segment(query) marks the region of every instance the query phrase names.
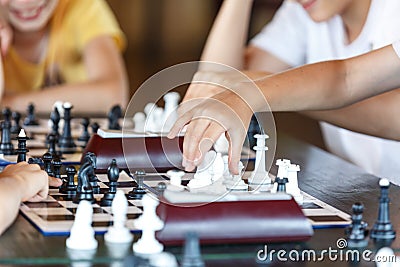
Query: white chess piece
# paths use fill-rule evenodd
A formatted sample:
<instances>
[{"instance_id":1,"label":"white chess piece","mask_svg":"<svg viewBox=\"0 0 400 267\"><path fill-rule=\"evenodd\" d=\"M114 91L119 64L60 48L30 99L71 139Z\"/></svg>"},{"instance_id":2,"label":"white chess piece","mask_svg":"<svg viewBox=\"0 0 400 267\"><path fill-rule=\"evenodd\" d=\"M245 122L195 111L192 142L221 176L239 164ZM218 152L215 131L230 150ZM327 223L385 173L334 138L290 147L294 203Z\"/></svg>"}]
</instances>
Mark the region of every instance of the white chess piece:
<instances>
[{"instance_id":1,"label":"white chess piece","mask_svg":"<svg viewBox=\"0 0 400 267\"><path fill-rule=\"evenodd\" d=\"M146 115L142 112L136 112L133 117L134 127L134 131L140 133L146 132L145 131Z\"/></svg>"},{"instance_id":2,"label":"white chess piece","mask_svg":"<svg viewBox=\"0 0 400 267\"><path fill-rule=\"evenodd\" d=\"M92 205L89 201L83 200L79 203L75 216L75 220L71 229L70 237L66 241L66 245L69 249L84 250L92 250L97 248L98 243L94 236L95 234L94 230L91 225L92 223L93 209Z\"/></svg>"},{"instance_id":3,"label":"white chess piece","mask_svg":"<svg viewBox=\"0 0 400 267\"><path fill-rule=\"evenodd\" d=\"M229 150L229 142L226 137L224 132L216 141L214 144L214 148L216 152L218 152L224 155L227 155Z\"/></svg>"},{"instance_id":4,"label":"white chess piece","mask_svg":"<svg viewBox=\"0 0 400 267\"><path fill-rule=\"evenodd\" d=\"M242 178L243 174L243 171L244 167L242 162L240 161L239 160L238 168L239 174L237 175L233 175L231 180L227 182L225 182L226 188L228 190L234 190L247 191L248 189L248 185L245 183L244 182Z\"/></svg>"},{"instance_id":5,"label":"white chess piece","mask_svg":"<svg viewBox=\"0 0 400 267\"><path fill-rule=\"evenodd\" d=\"M400 260L398 256L395 256L393 249L389 247L381 247L377 252L374 259L375 262L377 267L400 267Z\"/></svg>"},{"instance_id":6,"label":"white chess piece","mask_svg":"<svg viewBox=\"0 0 400 267\"><path fill-rule=\"evenodd\" d=\"M288 167L289 167L291 163L290 160L286 159L277 159L276 164L278 167L276 178L288 178ZM271 188L271 193L276 193L277 191L277 183L274 183L274 185L272 189Z\"/></svg>"},{"instance_id":7,"label":"white chess piece","mask_svg":"<svg viewBox=\"0 0 400 267\"><path fill-rule=\"evenodd\" d=\"M301 204L302 206L304 200L303 195L302 195L298 185L298 178L297 174L300 170L300 166L296 164L291 164L287 166L287 174L288 182L286 185L286 193L291 194L300 206Z\"/></svg>"},{"instance_id":8,"label":"white chess piece","mask_svg":"<svg viewBox=\"0 0 400 267\"><path fill-rule=\"evenodd\" d=\"M224 161L221 153L217 152L216 155L212 168L213 172L212 181L215 182L221 178L223 177L224 171Z\"/></svg>"},{"instance_id":9,"label":"white chess piece","mask_svg":"<svg viewBox=\"0 0 400 267\"><path fill-rule=\"evenodd\" d=\"M163 245L156 240L155 236L155 232L162 229L164 226L164 222L157 216L156 211L159 201L154 197L148 194L145 194L142 199L143 211L142 215L138 219L134 220L134 225L140 230L142 230L142 236L137 242L133 244L133 252L141 254L152 254L161 253L163 250Z\"/></svg>"},{"instance_id":10,"label":"white chess piece","mask_svg":"<svg viewBox=\"0 0 400 267\"><path fill-rule=\"evenodd\" d=\"M216 152L214 151L208 151L204 157L203 161L201 163L197 168L196 172L192 180L190 180L187 186L190 190L199 188L207 186L212 184L213 168L213 164L215 160L216 156Z\"/></svg>"},{"instance_id":11,"label":"white chess piece","mask_svg":"<svg viewBox=\"0 0 400 267\"><path fill-rule=\"evenodd\" d=\"M266 169L266 150L267 152L268 148L266 145L266 139L270 137L269 136L265 134L257 134L253 136L257 139L257 145L252 148L256 151L256 155L254 171L252 172L250 177L248 181L250 185L271 185L272 187L272 181L267 170Z\"/></svg>"},{"instance_id":12,"label":"white chess piece","mask_svg":"<svg viewBox=\"0 0 400 267\"><path fill-rule=\"evenodd\" d=\"M126 217L128 207L129 206L123 190L118 189L112 203L112 207L111 205L113 216L113 226L109 227L107 232L104 236L105 242L116 243L128 243L132 241L133 237L128 228L125 226L127 218Z\"/></svg>"},{"instance_id":13,"label":"white chess piece","mask_svg":"<svg viewBox=\"0 0 400 267\"><path fill-rule=\"evenodd\" d=\"M170 184L167 185L167 190L179 192L184 190L184 185L183 187L181 183L183 175L184 177L185 172L177 170L170 170L166 173L170 178Z\"/></svg>"},{"instance_id":14,"label":"white chess piece","mask_svg":"<svg viewBox=\"0 0 400 267\"><path fill-rule=\"evenodd\" d=\"M162 132L169 132L173 125L176 121L178 117L177 109L179 103L180 97L179 93L175 92L170 92L166 94L165 94L163 98L165 103L164 108L163 119Z\"/></svg>"},{"instance_id":15,"label":"white chess piece","mask_svg":"<svg viewBox=\"0 0 400 267\"><path fill-rule=\"evenodd\" d=\"M156 132L157 130L157 123L154 110L157 108L157 104L151 102L145 105L144 112L146 115L145 128L144 126L145 132Z\"/></svg>"},{"instance_id":16,"label":"white chess piece","mask_svg":"<svg viewBox=\"0 0 400 267\"><path fill-rule=\"evenodd\" d=\"M225 155L221 158L223 159L224 167L223 174L223 178L224 182L222 183L225 183L233 178L232 177L232 176L229 170L229 159L228 155Z\"/></svg>"}]
</instances>

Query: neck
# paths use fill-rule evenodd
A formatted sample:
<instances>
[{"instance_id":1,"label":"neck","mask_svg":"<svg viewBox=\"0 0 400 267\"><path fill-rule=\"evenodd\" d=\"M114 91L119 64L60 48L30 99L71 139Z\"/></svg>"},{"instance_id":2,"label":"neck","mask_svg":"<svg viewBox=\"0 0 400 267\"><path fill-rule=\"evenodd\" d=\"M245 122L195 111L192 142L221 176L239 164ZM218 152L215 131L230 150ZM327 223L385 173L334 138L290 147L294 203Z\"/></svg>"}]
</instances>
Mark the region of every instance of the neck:
<instances>
[{"instance_id":1,"label":"neck","mask_svg":"<svg viewBox=\"0 0 400 267\"><path fill-rule=\"evenodd\" d=\"M41 29L36 31L28 32L22 32L14 28L13 30L14 36L14 42L17 44L23 44L28 42L29 43L40 41L46 35L48 30L47 27L45 27Z\"/></svg>"},{"instance_id":2,"label":"neck","mask_svg":"<svg viewBox=\"0 0 400 267\"><path fill-rule=\"evenodd\" d=\"M341 14L342 19L344 24L347 35L347 39L349 43L355 40L360 34L364 26L367 19L371 3L372 0L353 0L349 5Z\"/></svg>"}]
</instances>

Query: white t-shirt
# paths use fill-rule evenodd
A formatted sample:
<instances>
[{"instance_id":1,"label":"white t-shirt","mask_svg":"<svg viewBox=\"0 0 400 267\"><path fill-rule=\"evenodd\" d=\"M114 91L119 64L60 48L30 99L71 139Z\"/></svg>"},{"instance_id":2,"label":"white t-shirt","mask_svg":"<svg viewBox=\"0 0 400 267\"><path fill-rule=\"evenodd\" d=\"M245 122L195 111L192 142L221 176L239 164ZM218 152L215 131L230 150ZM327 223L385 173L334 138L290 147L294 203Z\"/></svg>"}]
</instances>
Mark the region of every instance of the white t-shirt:
<instances>
[{"instance_id":1,"label":"white t-shirt","mask_svg":"<svg viewBox=\"0 0 400 267\"><path fill-rule=\"evenodd\" d=\"M392 45L395 51L399 58L400 58L400 40L398 41L397 41L394 43Z\"/></svg>"},{"instance_id":2,"label":"white t-shirt","mask_svg":"<svg viewBox=\"0 0 400 267\"><path fill-rule=\"evenodd\" d=\"M400 38L400 17L398 13L400 9L400 0L372 0L367 20L358 38L351 43L347 45L343 22L340 16L336 16L325 22L317 23L313 22L301 5L292 1L285 1L275 15L272 21L256 36L251 40L251 44L269 52L288 64L294 67L309 63L321 61L353 57L390 44ZM361 167L365 170L378 176L387 178L400 185L400 142L393 141L353 132L322 122L321 128L327 148L333 153Z\"/></svg>"}]
</instances>

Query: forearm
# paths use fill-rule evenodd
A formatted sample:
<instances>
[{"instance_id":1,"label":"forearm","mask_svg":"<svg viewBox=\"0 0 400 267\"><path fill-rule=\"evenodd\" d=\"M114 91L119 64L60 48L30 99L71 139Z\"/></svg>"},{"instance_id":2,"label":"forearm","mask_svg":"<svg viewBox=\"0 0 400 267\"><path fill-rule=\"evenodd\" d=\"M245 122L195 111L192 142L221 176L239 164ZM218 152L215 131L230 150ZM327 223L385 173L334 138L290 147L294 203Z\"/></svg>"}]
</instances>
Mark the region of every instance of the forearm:
<instances>
[{"instance_id":1,"label":"forearm","mask_svg":"<svg viewBox=\"0 0 400 267\"><path fill-rule=\"evenodd\" d=\"M211 30L200 60L222 63L238 69L243 69L243 63L245 44L247 37L251 8L252 8L253 0L225 0L220 10Z\"/></svg>"},{"instance_id":2,"label":"forearm","mask_svg":"<svg viewBox=\"0 0 400 267\"><path fill-rule=\"evenodd\" d=\"M306 115L315 119L328 122L346 129L383 138L395 140L400 140L400 127L397 114L400 112L400 107L398 104L400 100L400 91L398 88L397 90L373 97L341 109L326 111L314 111L302 112Z\"/></svg>"},{"instance_id":3,"label":"forearm","mask_svg":"<svg viewBox=\"0 0 400 267\"><path fill-rule=\"evenodd\" d=\"M19 189L21 186L16 179L10 178L1 178L0 181L0 235L8 228L15 219L18 213L22 197L22 194Z\"/></svg>"}]
</instances>

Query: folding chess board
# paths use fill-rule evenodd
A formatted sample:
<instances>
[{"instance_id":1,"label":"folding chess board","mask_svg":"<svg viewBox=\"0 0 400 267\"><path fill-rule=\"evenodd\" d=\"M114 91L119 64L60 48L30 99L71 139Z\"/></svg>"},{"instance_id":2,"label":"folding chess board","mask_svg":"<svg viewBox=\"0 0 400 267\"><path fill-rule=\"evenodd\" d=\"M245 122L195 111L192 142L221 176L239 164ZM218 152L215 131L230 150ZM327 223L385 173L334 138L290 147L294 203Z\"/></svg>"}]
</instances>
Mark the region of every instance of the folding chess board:
<instances>
[{"instance_id":1,"label":"folding chess board","mask_svg":"<svg viewBox=\"0 0 400 267\"><path fill-rule=\"evenodd\" d=\"M20 208L23 215L44 235L68 235L74 221L77 205L75 204L63 194L59 193L57 189L50 189L49 197L44 201L36 203L23 203ZM343 212L303 192L304 198L304 203L302 206L303 213L307 216L314 228L335 227L343 227L350 224L350 215ZM95 197L98 201L93 205L94 209L93 218L93 226L97 234L104 234L112 223L112 216L111 207L107 207L101 206L99 201L103 195L108 189L108 181L106 175L98 175L101 194L95 194ZM134 219L138 218L142 212L141 200L128 200L127 226L133 232L137 232L138 230L133 223ZM151 193L160 194L158 190L158 185L161 181L168 185L169 179L165 174L147 174L144 181L145 186ZM129 176L125 172L121 172L117 187L127 193L136 185L135 181ZM186 185L194 174L186 173L182 181L182 185ZM273 194L269 193L261 193L266 195L266 199L273 199ZM240 194L250 194L250 192L241 192ZM228 194L236 194L233 191Z\"/></svg>"}]
</instances>

